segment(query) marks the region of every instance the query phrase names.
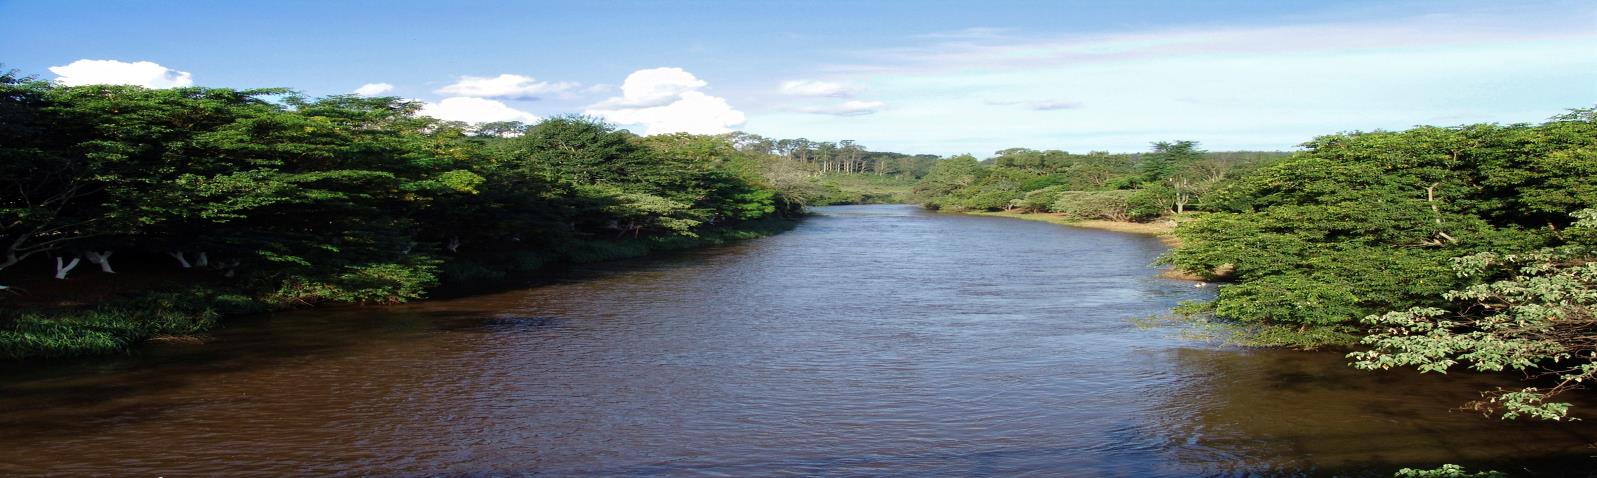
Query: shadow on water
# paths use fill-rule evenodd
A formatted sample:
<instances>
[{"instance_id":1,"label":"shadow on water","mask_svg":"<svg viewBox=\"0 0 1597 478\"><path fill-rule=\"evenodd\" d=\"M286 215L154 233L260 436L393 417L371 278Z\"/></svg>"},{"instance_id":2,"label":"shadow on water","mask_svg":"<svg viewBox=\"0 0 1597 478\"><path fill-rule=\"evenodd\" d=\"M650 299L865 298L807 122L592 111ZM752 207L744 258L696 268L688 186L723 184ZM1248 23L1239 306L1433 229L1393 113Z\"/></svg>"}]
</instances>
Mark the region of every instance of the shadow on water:
<instances>
[{"instance_id":1,"label":"shadow on water","mask_svg":"<svg viewBox=\"0 0 1597 478\"><path fill-rule=\"evenodd\" d=\"M434 332L511 333L524 329L557 327L565 318L507 313L505 308L528 290L602 280L620 274L666 271L694 264L700 256L745 245L732 243L695 250L667 251L650 257L579 265L562 264L495 282L482 282L443 290L429 301L391 306L325 306L312 309L232 318L198 343L149 343L117 356L30 359L0 363L0 429L24 430L34 437L88 433L110 425L129 425L144 421L156 422L195 404L189 403L125 403L129 397L149 396L202 384L212 380L331 356L350 355L368 342L404 340Z\"/></svg>"},{"instance_id":2,"label":"shadow on water","mask_svg":"<svg viewBox=\"0 0 1597 478\"><path fill-rule=\"evenodd\" d=\"M577 284L621 274L666 270L693 265L701 255L718 253L719 249L741 247L737 242L698 249L661 252L653 256L588 264L554 264L530 273L511 275L501 280L481 281L439 289L423 302L383 306L325 305L312 309L228 318L218 330L200 337L198 343L148 343L119 355L86 357L40 358L0 362L0 393L13 384L54 377L116 373L148 373L152 370L186 366L197 372L224 373L254 366L269 367L274 359L288 359L326 353L367 340L362 334L427 327L449 330L550 326L561 319L554 317L527 317L504 313L495 298L516 297L522 292L542 287ZM239 356L251 357L250 364L228 359ZM367 319L380 315L383 322L375 325ZM145 387L107 387L134 391ZM406 316L425 320L417 321L395 320Z\"/></svg>"},{"instance_id":3,"label":"shadow on water","mask_svg":"<svg viewBox=\"0 0 1597 478\"><path fill-rule=\"evenodd\" d=\"M1588 424L1597 403L1581 399L1574 416L1586 421L1564 422L1504 421L1453 408L1479 398L1479 392L1514 383L1498 375L1457 372L1447 375L1420 375L1411 370L1371 372L1352 369L1341 353L1270 350L1245 351L1181 348L1165 353L1187 373L1181 386L1164 391L1159 407L1164 413L1153 416L1145 426L1148 433L1164 435L1171 441L1177 460L1202 464L1203 473L1242 475L1269 469L1271 474L1314 476L1389 476L1400 468L1463 464L1477 471L1490 469L1541 476L1589 476L1597 467L1597 430Z\"/></svg>"}]
</instances>

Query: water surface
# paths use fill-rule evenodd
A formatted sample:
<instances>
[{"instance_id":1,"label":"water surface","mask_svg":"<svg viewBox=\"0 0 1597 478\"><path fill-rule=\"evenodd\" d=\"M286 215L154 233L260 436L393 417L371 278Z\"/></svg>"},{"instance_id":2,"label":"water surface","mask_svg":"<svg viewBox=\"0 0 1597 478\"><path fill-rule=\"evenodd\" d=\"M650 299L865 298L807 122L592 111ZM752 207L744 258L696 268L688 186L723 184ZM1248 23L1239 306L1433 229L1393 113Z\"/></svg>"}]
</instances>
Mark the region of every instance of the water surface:
<instances>
[{"instance_id":1,"label":"water surface","mask_svg":"<svg viewBox=\"0 0 1597 478\"><path fill-rule=\"evenodd\" d=\"M1515 384L1486 376L1430 377L1406 371L1375 374L1348 369L1339 354L1238 350L1180 340L1167 330L1139 330L1126 319L1160 313L1180 300L1206 298L1213 290L1157 277L1147 264L1165 249L1152 238L999 218L940 215L905 206L830 207L783 235L668 257L581 267L552 282L505 292L392 307L308 310L233 323L205 345L153 345L131 356L0 370L0 475L500 475L1032 475L1049 476L1388 475L1397 467L1453 462L1524 472L1570 474L1597 467L1597 429L1588 423L1505 423L1450 409L1488 386Z\"/></svg>"}]
</instances>

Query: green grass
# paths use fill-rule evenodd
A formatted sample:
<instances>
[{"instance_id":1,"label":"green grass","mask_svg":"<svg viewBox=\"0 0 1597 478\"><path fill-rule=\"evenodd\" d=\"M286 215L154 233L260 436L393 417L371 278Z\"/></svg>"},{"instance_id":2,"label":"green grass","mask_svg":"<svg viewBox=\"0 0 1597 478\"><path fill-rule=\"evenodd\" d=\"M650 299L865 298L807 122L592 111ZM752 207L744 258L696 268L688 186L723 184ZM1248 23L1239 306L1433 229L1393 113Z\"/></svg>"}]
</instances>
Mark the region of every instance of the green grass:
<instances>
[{"instance_id":1,"label":"green grass","mask_svg":"<svg viewBox=\"0 0 1597 478\"><path fill-rule=\"evenodd\" d=\"M13 359L94 355L120 352L140 343L159 336L190 336L201 333L215 326L218 318L225 314L238 314L265 310L261 303L241 295L223 293L201 287L178 292L151 292L132 300L85 309L34 311L8 311L0 319L0 357Z\"/></svg>"},{"instance_id":2,"label":"green grass","mask_svg":"<svg viewBox=\"0 0 1597 478\"><path fill-rule=\"evenodd\" d=\"M815 201L815 205L856 204L897 204L910 203L912 190L917 181L913 178L864 174L827 173L819 177L815 180L829 191L825 198Z\"/></svg>"},{"instance_id":3,"label":"green grass","mask_svg":"<svg viewBox=\"0 0 1597 478\"><path fill-rule=\"evenodd\" d=\"M102 307L91 310L66 313L30 313L13 320L0 330L0 356L11 358L49 357L106 354L123 351L136 344L160 335L192 335L213 327L218 314L213 311L194 313L178 311L148 311L110 307Z\"/></svg>"}]
</instances>

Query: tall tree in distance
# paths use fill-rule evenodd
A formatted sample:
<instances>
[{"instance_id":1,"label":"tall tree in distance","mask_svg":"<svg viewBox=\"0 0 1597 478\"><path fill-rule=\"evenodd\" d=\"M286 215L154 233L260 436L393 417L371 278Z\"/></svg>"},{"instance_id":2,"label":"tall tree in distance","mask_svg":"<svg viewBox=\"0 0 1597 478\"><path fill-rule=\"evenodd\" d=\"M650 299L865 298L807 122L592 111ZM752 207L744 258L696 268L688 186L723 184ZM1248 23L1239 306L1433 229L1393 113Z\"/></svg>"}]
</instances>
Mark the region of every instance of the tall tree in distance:
<instances>
[{"instance_id":1,"label":"tall tree in distance","mask_svg":"<svg viewBox=\"0 0 1597 478\"><path fill-rule=\"evenodd\" d=\"M1183 140L1181 141L1152 143L1153 151L1140 156L1141 160L1141 169L1144 181L1149 182L1155 182L1162 181L1175 175L1187 165L1202 158L1202 152L1197 148L1198 142Z\"/></svg>"}]
</instances>

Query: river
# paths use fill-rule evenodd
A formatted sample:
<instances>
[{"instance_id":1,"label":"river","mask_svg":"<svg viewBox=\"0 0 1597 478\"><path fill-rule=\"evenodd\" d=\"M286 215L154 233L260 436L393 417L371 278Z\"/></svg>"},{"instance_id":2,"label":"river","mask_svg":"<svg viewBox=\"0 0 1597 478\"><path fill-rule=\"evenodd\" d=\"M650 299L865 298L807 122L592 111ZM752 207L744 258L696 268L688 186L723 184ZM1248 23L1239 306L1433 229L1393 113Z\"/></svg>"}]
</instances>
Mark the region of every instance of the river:
<instances>
[{"instance_id":1,"label":"river","mask_svg":"<svg viewBox=\"0 0 1597 478\"><path fill-rule=\"evenodd\" d=\"M1180 301L1208 297L1213 289L1159 277L1148 265L1165 247L1153 238L1000 218L935 214L908 206L831 206L782 235L658 258L582 266L514 290L389 307L316 309L234 321L204 344L158 344L128 356L0 368L0 475L238 476L251 475L646 475L729 476L807 475L1006 476L1388 475L1399 466L1457 463L1542 474L1597 468L1597 427L1590 423L1508 423L1449 409L1476 397L1478 389L1515 383L1487 375L1422 376L1410 371L1371 373L1349 369L1340 354L1238 349L1185 340L1170 329L1139 329L1127 319L1158 314Z\"/></svg>"}]
</instances>

